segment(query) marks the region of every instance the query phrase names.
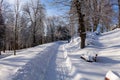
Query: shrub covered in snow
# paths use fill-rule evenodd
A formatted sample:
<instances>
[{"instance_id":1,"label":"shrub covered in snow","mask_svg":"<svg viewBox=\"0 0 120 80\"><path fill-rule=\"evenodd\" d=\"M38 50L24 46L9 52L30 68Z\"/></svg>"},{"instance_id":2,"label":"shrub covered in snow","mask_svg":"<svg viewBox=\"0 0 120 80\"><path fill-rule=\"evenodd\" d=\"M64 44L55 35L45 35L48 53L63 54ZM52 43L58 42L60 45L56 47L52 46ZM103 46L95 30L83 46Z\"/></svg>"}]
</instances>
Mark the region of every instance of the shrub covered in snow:
<instances>
[{"instance_id":1,"label":"shrub covered in snow","mask_svg":"<svg viewBox=\"0 0 120 80\"><path fill-rule=\"evenodd\" d=\"M96 52L94 51L87 51L87 52L81 55L80 58L81 58L88 62L96 62L97 56L98 56Z\"/></svg>"}]
</instances>

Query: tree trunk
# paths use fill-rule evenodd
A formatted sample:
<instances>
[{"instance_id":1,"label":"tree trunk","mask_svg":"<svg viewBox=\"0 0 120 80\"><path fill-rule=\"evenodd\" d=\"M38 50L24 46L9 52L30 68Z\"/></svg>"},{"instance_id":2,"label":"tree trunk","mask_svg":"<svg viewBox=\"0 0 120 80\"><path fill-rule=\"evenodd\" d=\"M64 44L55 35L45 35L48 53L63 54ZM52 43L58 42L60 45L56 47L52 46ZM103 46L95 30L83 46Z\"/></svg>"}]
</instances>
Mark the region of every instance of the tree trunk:
<instances>
[{"instance_id":1,"label":"tree trunk","mask_svg":"<svg viewBox=\"0 0 120 80\"><path fill-rule=\"evenodd\" d=\"M96 22L94 22L93 32L97 30L98 23Z\"/></svg>"},{"instance_id":2,"label":"tree trunk","mask_svg":"<svg viewBox=\"0 0 120 80\"><path fill-rule=\"evenodd\" d=\"M118 18L119 22L119 29L120 27L120 0L118 0L118 4L119 10L119 18L118 16L119 20Z\"/></svg>"},{"instance_id":3,"label":"tree trunk","mask_svg":"<svg viewBox=\"0 0 120 80\"><path fill-rule=\"evenodd\" d=\"M85 31L84 18L85 15L82 14L81 7L81 2L78 1L80 0L74 0L75 2L74 3L77 11L78 17L78 26L79 24L78 32L80 33L81 41L81 46L80 44L81 48L81 49L85 48L85 43L86 35Z\"/></svg>"},{"instance_id":4,"label":"tree trunk","mask_svg":"<svg viewBox=\"0 0 120 80\"><path fill-rule=\"evenodd\" d=\"M5 28L4 19L2 13L2 6L3 0L1 0L0 3L0 54L1 56L1 51L3 51L4 44L5 34Z\"/></svg>"},{"instance_id":5,"label":"tree trunk","mask_svg":"<svg viewBox=\"0 0 120 80\"><path fill-rule=\"evenodd\" d=\"M17 37L17 28L16 30L17 26L17 19L15 24L15 28L14 41L14 55L16 55L16 49L17 45L16 47Z\"/></svg>"},{"instance_id":6,"label":"tree trunk","mask_svg":"<svg viewBox=\"0 0 120 80\"><path fill-rule=\"evenodd\" d=\"M34 22L32 28L33 26L33 32L32 30L33 34L32 32L33 38L33 44L32 45L33 47L36 46L36 21Z\"/></svg>"}]
</instances>

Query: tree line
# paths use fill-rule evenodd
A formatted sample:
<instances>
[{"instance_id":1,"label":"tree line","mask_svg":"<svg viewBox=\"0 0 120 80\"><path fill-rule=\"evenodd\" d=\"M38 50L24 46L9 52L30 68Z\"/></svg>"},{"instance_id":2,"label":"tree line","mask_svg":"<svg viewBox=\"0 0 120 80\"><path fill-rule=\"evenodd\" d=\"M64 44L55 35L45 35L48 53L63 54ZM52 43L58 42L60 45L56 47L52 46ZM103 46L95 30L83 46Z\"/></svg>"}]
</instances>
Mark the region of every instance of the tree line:
<instances>
[{"instance_id":1,"label":"tree line","mask_svg":"<svg viewBox=\"0 0 120 80\"><path fill-rule=\"evenodd\" d=\"M116 18L117 18L118 22L117 22L119 27L120 23L120 18L119 20L120 12L120 0L73 0L52 0L52 4L53 3L66 11L67 12L63 14L68 16L67 17L65 20L63 17L57 16L47 16L45 6L44 4L41 4L40 0L31 0L23 4L18 0L15 0L15 2L14 6L12 6L8 3L3 0L1 0L0 5L0 51L10 50L14 50L14 56L16 53L16 49L21 49L35 46L37 45L60 40L67 40L69 39L76 34L77 34L81 37L81 41L80 45L82 49L83 48L85 47L86 33L88 31L95 32L96 30L100 30L98 31L102 32L111 30L112 27L110 26L114 24L113 19ZM113 6L116 5L118 6L118 10L117 13L114 11ZM63 10L59 11L62 12L62 11Z\"/></svg>"},{"instance_id":2,"label":"tree line","mask_svg":"<svg viewBox=\"0 0 120 80\"><path fill-rule=\"evenodd\" d=\"M114 6L118 6L119 8L120 4L120 0L113 0L115 1L111 0L66 0L68 1L64 0L54 0L55 3L60 6L62 5L64 6L63 9L66 5L67 8L69 6L70 7L69 11L70 25L70 30L72 37L74 34L78 34L81 38L81 40L80 47L83 48L85 47L86 33L88 31L93 32L97 31L102 32L111 30L113 28L111 27L115 22L113 21L116 17L118 19L116 20L117 24L117 26L120 22L120 18L119 20L120 13L118 9L116 14L116 11L115 13ZM119 16L118 14L119 12ZM77 25L77 29L76 27ZM118 20L118 23L117 21Z\"/></svg>"},{"instance_id":3,"label":"tree line","mask_svg":"<svg viewBox=\"0 0 120 80\"><path fill-rule=\"evenodd\" d=\"M62 40L66 40L70 37L69 33L69 29L67 28L68 24L65 23L63 19L58 16L46 16L46 10L44 5L42 4L41 4L40 0L30 0L30 1L23 4L18 0L15 0L15 4L13 6L3 0L2 0L0 4L0 53L1 51L10 50L14 50L14 55L16 55L16 50L25 48L32 47L38 45L55 41Z\"/></svg>"}]
</instances>

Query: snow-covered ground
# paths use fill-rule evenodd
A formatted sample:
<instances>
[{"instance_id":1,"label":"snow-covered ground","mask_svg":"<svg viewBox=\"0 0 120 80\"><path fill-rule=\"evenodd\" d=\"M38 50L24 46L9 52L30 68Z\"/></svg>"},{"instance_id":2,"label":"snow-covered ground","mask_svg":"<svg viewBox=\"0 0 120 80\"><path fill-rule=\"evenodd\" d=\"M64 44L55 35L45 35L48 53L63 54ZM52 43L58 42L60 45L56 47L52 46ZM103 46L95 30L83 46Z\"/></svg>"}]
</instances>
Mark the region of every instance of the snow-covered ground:
<instances>
[{"instance_id":1,"label":"snow-covered ground","mask_svg":"<svg viewBox=\"0 0 120 80\"><path fill-rule=\"evenodd\" d=\"M87 36L87 41L86 39L87 45L86 43L87 47L85 49L81 49L79 48L80 38L78 37L74 38L70 43L64 42L56 42L42 45L31 48L21 50L17 51L17 55L16 56L12 55L2 56L0 58L0 80L104 80L105 76L111 76L112 72L111 71L118 73L119 76L120 70L120 29L117 29L112 31L104 33L99 36L98 36L93 33L89 33ZM85 54L95 54L93 53L98 54L97 61L98 62L93 62L91 63L84 60L80 58L80 55ZM6 53L9 54L9 52Z\"/></svg>"},{"instance_id":2,"label":"snow-covered ground","mask_svg":"<svg viewBox=\"0 0 120 80\"><path fill-rule=\"evenodd\" d=\"M17 55L15 56L13 55L6 57L0 59L0 80L38 80L38 79L40 80L44 78L44 74L46 73L46 70L48 66L50 60L57 51L57 49L61 43L62 42L58 42L54 43L51 43L43 45L37 46L33 48L30 48L17 51Z\"/></svg>"},{"instance_id":3,"label":"snow-covered ground","mask_svg":"<svg viewBox=\"0 0 120 80\"><path fill-rule=\"evenodd\" d=\"M106 73L110 70L111 70L120 74L120 41L119 43L120 39L120 29L117 29L115 30L101 34L102 35L98 36L99 37L92 40L91 39L91 38L86 41L90 44L84 49L82 50L76 48L76 49L73 48L77 46L78 46L79 42L77 40L73 42L66 45L66 46L70 60L71 60L72 66L75 68L73 69L74 73L74 77L78 77L80 79L72 79L75 80L104 80ZM86 54L87 53L97 53L98 55L97 62L90 63L85 61L82 59L80 59L80 55L82 54ZM75 43L77 45L71 45ZM75 51L72 51L72 47L74 50ZM97 36L92 35L95 37L97 37ZM76 70L75 72L74 69ZM78 76L79 75L81 76Z\"/></svg>"}]
</instances>

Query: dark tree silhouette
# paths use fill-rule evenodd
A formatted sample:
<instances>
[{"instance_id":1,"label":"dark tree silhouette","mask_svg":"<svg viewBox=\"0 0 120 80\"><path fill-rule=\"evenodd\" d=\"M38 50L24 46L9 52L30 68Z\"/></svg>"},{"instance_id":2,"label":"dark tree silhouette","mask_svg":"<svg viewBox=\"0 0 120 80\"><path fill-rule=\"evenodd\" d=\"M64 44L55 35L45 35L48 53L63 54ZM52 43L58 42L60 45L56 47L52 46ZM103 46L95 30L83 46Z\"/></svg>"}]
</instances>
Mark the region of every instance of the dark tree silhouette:
<instances>
[{"instance_id":1,"label":"dark tree silhouette","mask_svg":"<svg viewBox=\"0 0 120 80\"><path fill-rule=\"evenodd\" d=\"M120 27L120 0L118 0L118 4L119 10L119 16L118 19L119 17L118 21L119 19L118 25L119 23L119 29Z\"/></svg>"},{"instance_id":2,"label":"dark tree silhouette","mask_svg":"<svg viewBox=\"0 0 120 80\"><path fill-rule=\"evenodd\" d=\"M80 35L81 39L81 46L80 44L81 48L81 49L85 48L85 43L86 35L85 31L84 18L85 15L83 14L82 13L81 7L82 1L76 0L74 0L74 5L76 9L76 12L78 16L78 31Z\"/></svg>"},{"instance_id":3,"label":"dark tree silhouette","mask_svg":"<svg viewBox=\"0 0 120 80\"><path fill-rule=\"evenodd\" d=\"M1 56L1 51L4 50L4 46L5 42L4 43L5 39L5 29L4 20L2 14L2 6L3 0L0 2L0 54Z\"/></svg>"}]
</instances>

